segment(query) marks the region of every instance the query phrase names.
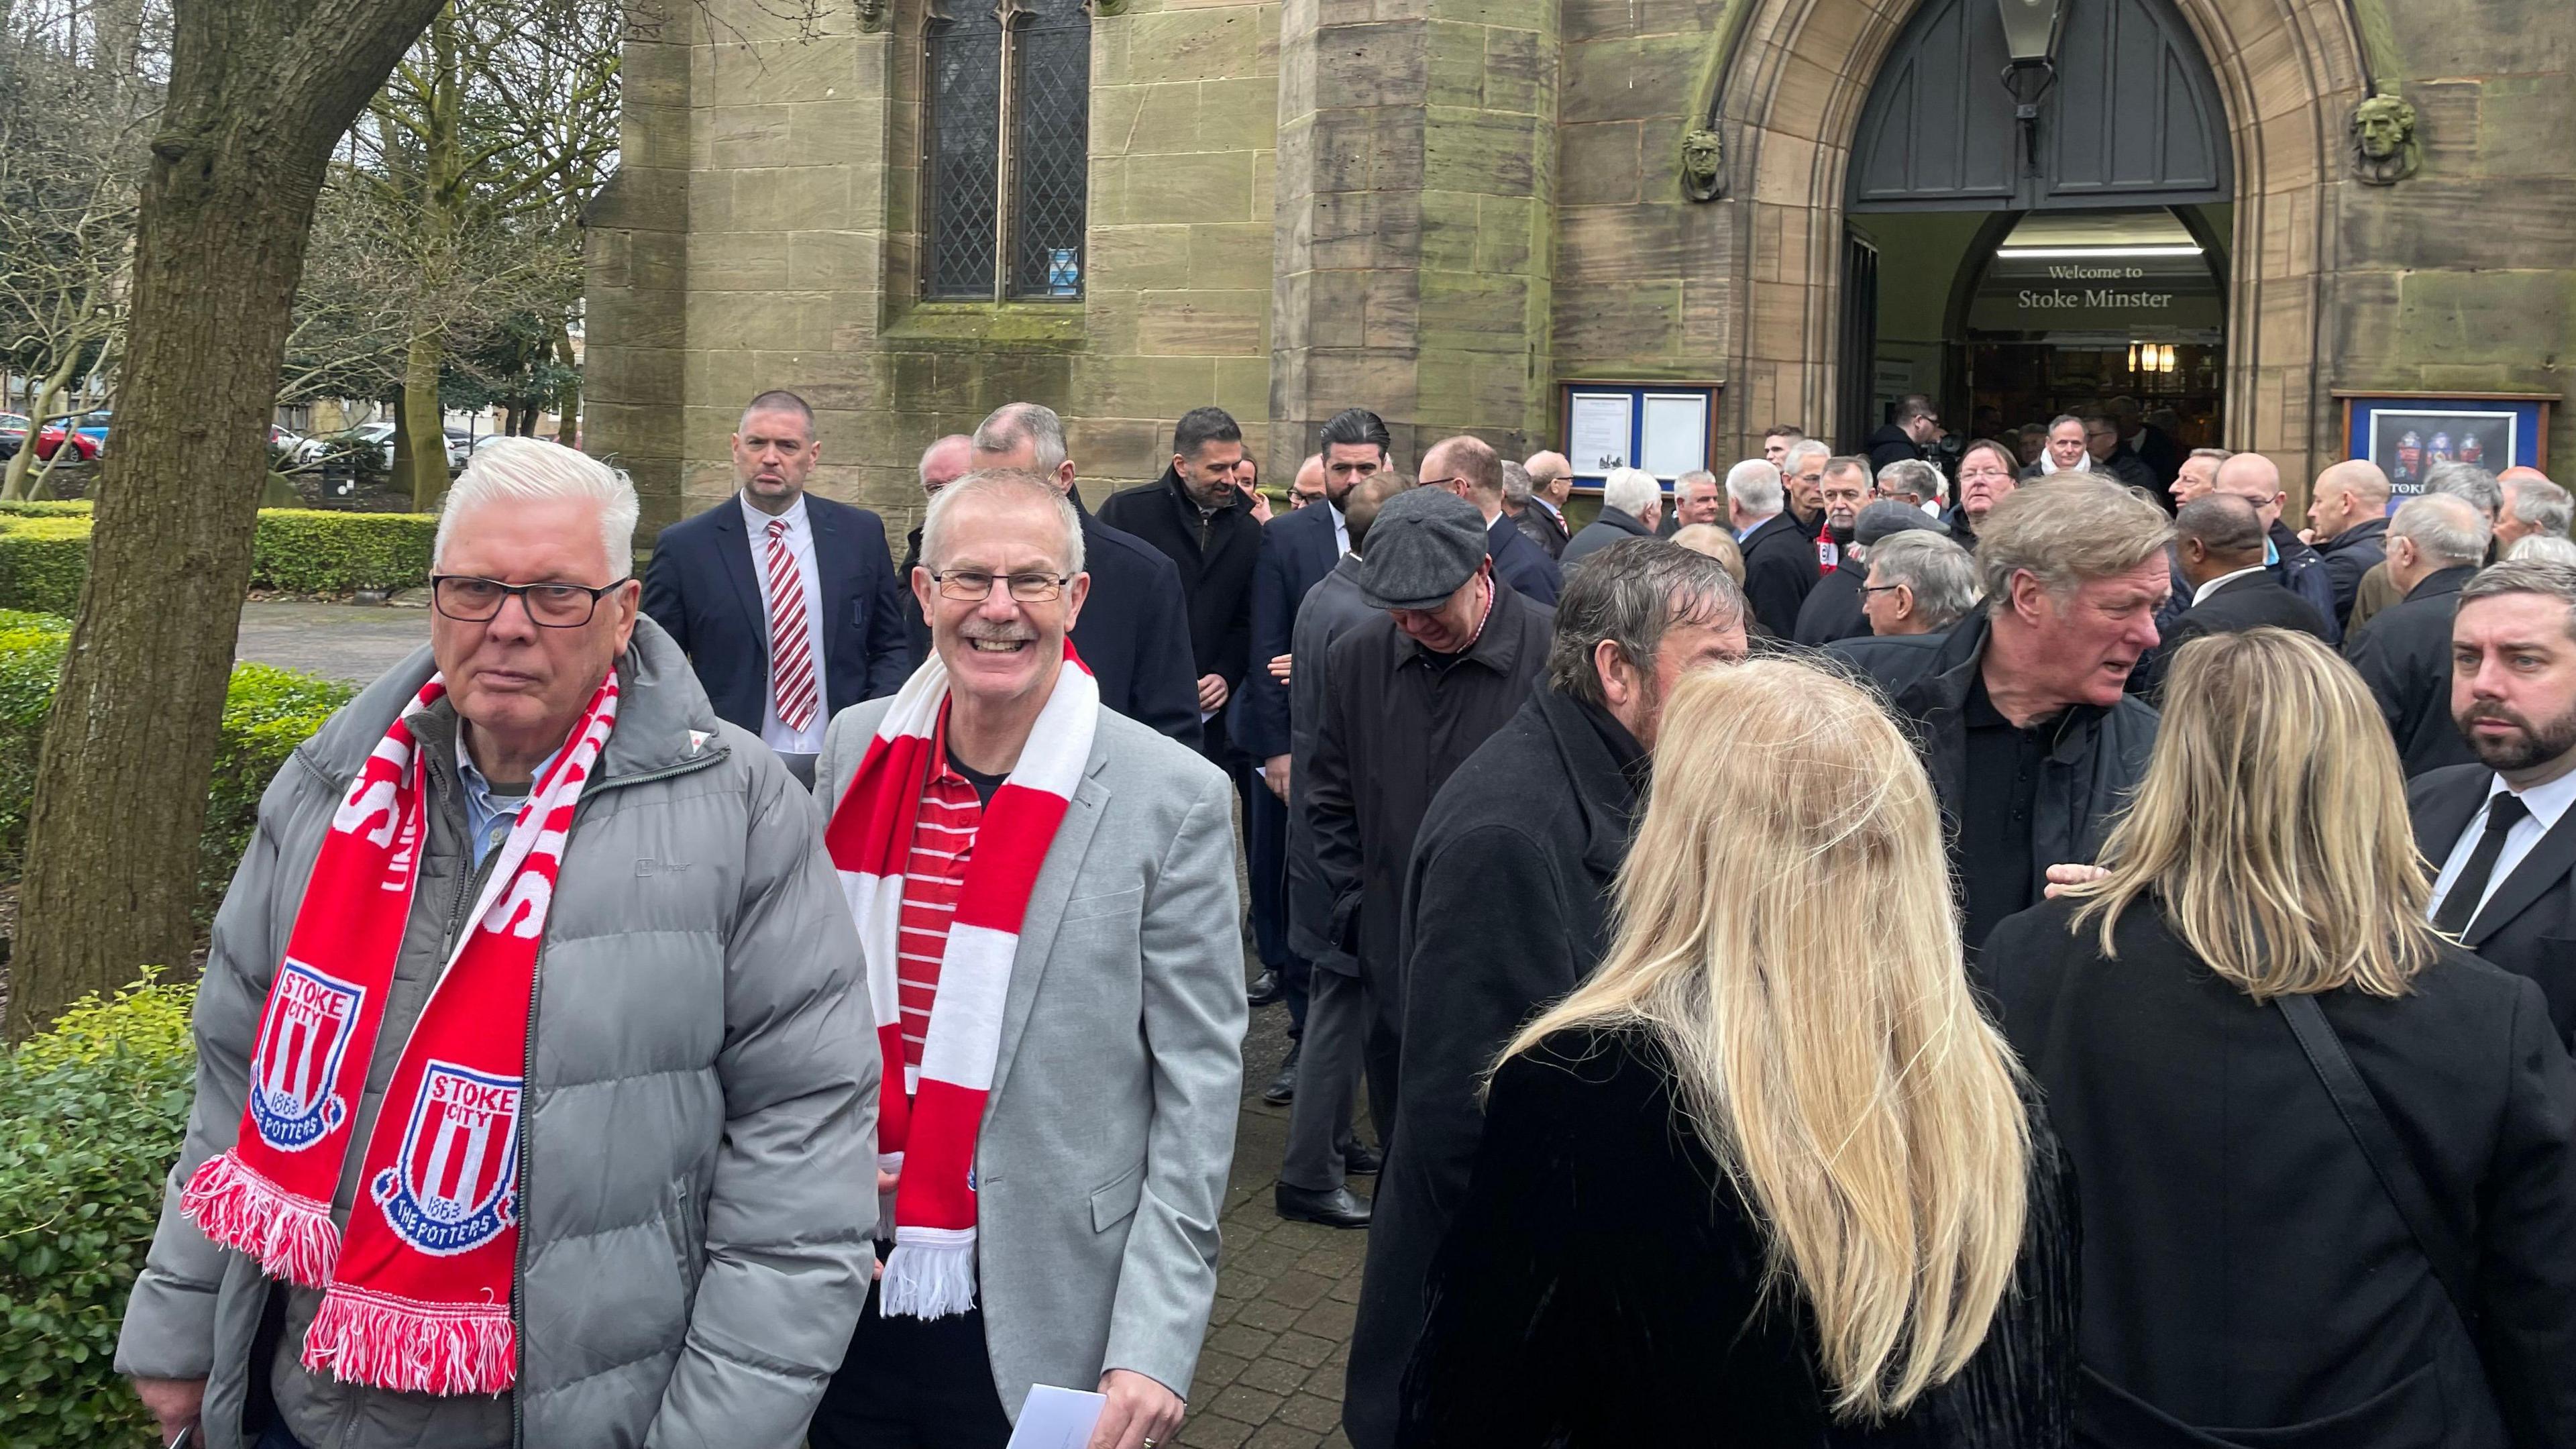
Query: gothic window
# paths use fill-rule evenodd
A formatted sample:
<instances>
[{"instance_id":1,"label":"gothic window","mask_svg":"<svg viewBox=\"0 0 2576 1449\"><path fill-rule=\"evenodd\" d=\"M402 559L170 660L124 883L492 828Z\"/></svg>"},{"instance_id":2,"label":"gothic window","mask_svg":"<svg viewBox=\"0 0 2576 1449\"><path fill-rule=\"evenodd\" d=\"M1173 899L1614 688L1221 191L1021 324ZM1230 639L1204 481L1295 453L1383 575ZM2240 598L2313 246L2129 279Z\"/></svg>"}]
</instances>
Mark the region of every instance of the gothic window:
<instances>
[{"instance_id":1,"label":"gothic window","mask_svg":"<svg viewBox=\"0 0 2576 1449\"><path fill-rule=\"evenodd\" d=\"M923 186L928 241L923 293L932 298L1019 299L1079 298L1085 262L1089 16L1084 0L934 0L925 33L927 110Z\"/></svg>"}]
</instances>

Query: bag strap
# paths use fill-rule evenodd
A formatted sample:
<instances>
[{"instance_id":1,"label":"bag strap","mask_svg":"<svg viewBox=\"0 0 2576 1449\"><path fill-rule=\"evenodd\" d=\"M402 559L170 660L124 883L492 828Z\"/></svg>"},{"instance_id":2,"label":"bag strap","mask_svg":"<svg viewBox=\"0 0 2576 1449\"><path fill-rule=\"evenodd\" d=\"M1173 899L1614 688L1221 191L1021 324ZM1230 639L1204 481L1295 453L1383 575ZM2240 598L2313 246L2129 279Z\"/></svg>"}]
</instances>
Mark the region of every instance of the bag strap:
<instances>
[{"instance_id":1,"label":"bag strap","mask_svg":"<svg viewBox=\"0 0 2576 1449\"><path fill-rule=\"evenodd\" d=\"M2339 1036L2312 994L2293 994L2274 998L2313 1070L2333 1100L2347 1128L2442 1285L2463 1325L2474 1331L2477 1318L2468 1272L2469 1255L2437 1208L2413 1162L2397 1138L2381 1106L2352 1063Z\"/></svg>"}]
</instances>

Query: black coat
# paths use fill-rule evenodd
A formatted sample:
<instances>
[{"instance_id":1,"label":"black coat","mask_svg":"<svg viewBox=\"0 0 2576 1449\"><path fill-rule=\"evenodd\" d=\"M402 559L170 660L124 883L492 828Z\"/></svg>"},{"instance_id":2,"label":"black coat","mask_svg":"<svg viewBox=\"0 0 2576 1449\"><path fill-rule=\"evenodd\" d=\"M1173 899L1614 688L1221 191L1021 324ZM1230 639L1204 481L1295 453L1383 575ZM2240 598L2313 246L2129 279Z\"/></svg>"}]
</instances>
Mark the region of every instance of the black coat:
<instances>
[{"instance_id":1,"label":"black coat","mask_svg":"<svg viewBox=\"0 0 2576 1449\"><path fill-rule=\"evenodd\" d=\"M1740 543L1745 570L1744 592L1752 613L1777 636L1793 638L1802 606L1821 576L1815 542L1785 510L1756 526Z\"/></svg>"},{"instance_id":2,"label":"black coat","mask_svg":"<svg viewBox=\"0 0 2576 1449\"><path fill-rule=\"evenodd\" d=\"M2299 538L2283 521L2274 519L2267 534L2277 558L2267 569L2274 581L2311 604L2329 628L2324 637L2329 645L2341 643L2342 631L2335 612L2336 586L2323 556Z\"/></svg>"},{"instance_id":3,"label":"black coat","mask_svg":"<svg viewBox=\"0 0 2576 1449\"><path fill-rule=\"evenodd\" d=\"M2159 721L2154 709L2131 695L2106 710L2080 707L2066 711L2042 771L2032 823L2033 900L2045 891L2044 871L2053 864L2093 862L2113 822L2144 773ZM1833 649L1857 665L1887 694L1897 716L1912 723L1949 830L1952 865L1981 844L1960 838L1958 829L1966 774L1965 704L1982 664L1990 628L1988 610L1981 604L1945 633L1848 640Z\"/></svg>"},{"instance_id":4,"label":"black coat","mask_svg":"<svg viewBox=\"0 0 2576 1449\"><path fill-rule=\"evenodd\" d=\"M1792 636L1797 644L1818 646L1873 634L1865 611L1862 591L1869 569L1847 550L1835 571L1823 573L1799 609Z\"/></svg>"},{"instance_id":5,"label":"black coat","mask_svg":"<svg viewBox=\"0 0 2576 1449\"><path fill-rule=\"evenodd\" d=\"M2050 901L2000 924L1979 959L2006 1034L2038 1080L2079 1189L2083 1266L2084 1416L2115 1444L2170 1443L2135 1425L2166 1421L2239 1431L2242 1442L2361 1449L2403 1445L2474 1449L2576 1444L2576 1071L2555 1036L2537 987L2452 949L2394 1000L2341 989L2316 998L2442 1211L2474 1248L2485 1374L2435 1275L2281 1014L2212 974L2149 905L2132 906L2116 927L2117 959L2101 954L2096 923L2071 934L2074 902Z\"/></svg>"},{"instance_id":6,"label":"black coat","mask_svg":"<svg viewBox=\"0 0 2576 1449\"><path fill-rule=\"evenodd\" d=\"M2266 571L2244 575L2221 584L2207 598L2183 611L2163 646L2169 650L2202 635L2238 632L2260 627L2279 627L2305 633L2331 645L2328 622L2311 602L2283 587Z\"/></svg>"},{"instance_id":7,"label":"black coat","mask_svg":"<svg viewBox=\"0 0 2576 1449\"><path fill-rule=\"evenodd\" d=\"M2386 516L2363 520L2331 538L2314 545L2333 587L2335 618L2341 628L2349 619L2362 577L2375 566L2385 562Z\"/></svg>"},{"instance_id":8,"label":"black coat","mask_svg":"<svg viewBox=\"0 0 2576 1449\"><path fill-rule=\"evenodd\" d=\"M1496 1072L1471 1181L1432 1273L1428 1322L1405 1382L1400 1443L1408 1449L1544 1449L2053 1449L2065 1443L2073 1365L2073 1208L2043 1122L2038 1117L2029 1243L1985 1340L1962 1373L1883 1425L1835 1424L1808 1301L1793 1281L1770 1284L1769 1230L1676 1107L1674 1082L1661 1050L1637 1032L1561 1031Z\"/></svg>"},{"instance_id":9,"label":"black coat","mask_svg":"<svg viewBox=\"0 0 2576 1449\"><path fill-rule=\"evenodd\" d=\"M1297 610L1310 589L1332 571L1341 555L1331 504L1318 502L1276 517L1262 528L1250 604L1251 659L1256 662L1230 711L1229 733L1253 758L1263 760L1290 752L1289 690L1269 675L1267 661L1290 651Z\"/></svg>"},{"instance_id":10,"label":"black coat","mask_svg":"<svg viewBox=\"0 0 2576 1449\"><path fill-rule=\"evenodd\" d=\"M2474 763L2477 757L2457 731L2450 712L2451 638L2459 592L2477 571L2470 565L2438 571L2419 582L2401 602L2373 617L2345 643L2345 654L2371 689L2390 728L2405 772L2410 778L2446 766Z\"/></svg>"},{"instance_id":11,"label":"black coat","mask_svg":"<svg viewBox=\"0 0 2576 1449\"><path fill-rule=\"evenodd\" d=\"M1864 444L1873 478L1882 469L1894 462L1905 460L1929 460L1929 451L1914 442L1899 425L1892 422L1880 426L1869 435Z\"/></svg>"},{"instance_id":12,"label":"black coat","mask_svg":"<svg viewBox=\"0 0 2576 1449\"><path fill-rule=\"evenodd\" d=\"M1452 773L1519 709L1543 671L1552 629L1553 613L1496 582L1491 612L1475 645L1445 667L1384 617L1351 629L1328 650L1330 682L1305 793L1308 827L1314 835L1318 867L1334 901L1326 929L1327 944L1357 960L1361 975L1390 1002L1400 1001L1401 894L1416 835L1433 798Z\"/></svg>"},{"instance_id":13,"label":"black coat","mask_svg":"<svg viewBox=\"0 0 2576 1449\"><path fill-rule=\"evenodd\" d=\"M1635 517L1605 505L1593 521L1574 534L1558 560L1561 569L1570 569L1590 554L1628 537L1654 537Z\"/></svg>"},{"instance_id":14,"label":"black coat","mask_svg":"<svg viewBox=\"0 0 2576 1449\"><path fill-rule=\"evenodd\" d=\"M1513 521L1523 536L1539 547L1552 560L1560 560L1570 538L1560 514L1554 513L1532 501Z\"/></svg>"},{"instance_id":15,"label":"black coat","mask_svg":"<svg viewBox=\"0 0 2576 1449\"><path fill-rule=\"evenodd\" d=\"M2461 936L2465 944L2496 965L2536 981L2547 999L2550 1018L2561 1039L2576 1037L2576 812L2570 812L2499 882ZM2495 774L2481 763L2432 770L2409 781L2409 804L2417 848L2436 877L2488 797Z\"/></svg>"},{"instance_id":16,"label":"black coat","mask_svg":"<svg viewBox=\"0 0 2576 1449\"><path fill-rule=\"evenodd\" d=\"M912 573L920 562L921 525L916 525L907 532L907 551L897 568L897 582L905 628L906 645L910 668L917 668L932 652L931 630L911 586Z\"/></svg>"},{"instance_id":17,"label":"black coat","mask_svg":"<svg viewBox=\"0 0 2576 1449\"><path fill-rule=\"evenodd\" d=\"M1115 493L1099 507L1099 521L1138 538L1163 554L1175 566L1186 608L1195 680L1213 674L1225 681L1229 697L1243 686L1251 658L1251 592L1263 528L1236 499L1207 517L1203 545L1200 514L1174 469L1168 466L1159 480ZM1223 749L1226 715L1221 711L1205 723L1205 748L1213 754Z\"/></svg>"},{"instance_id":18,"label":"black coat","mask_svg":"<svg viewBox=\"0 0 2576 1449\"><path fill-rule=\"evenodd\" d=\"M1322 581L1308 591L1297 612L1291 647L1292 675L1288 688L1291 702L1289 820L1304 822L1307 793L1311 789L1313 752L1325 705L1330 696L1330 648L1343 634L1372 621L1384 621L1384 613L1367 605L1358 584L1361 561L1357 555L1344 555ZM1312 830L1290 829L1286 853L1286 910L1289 950L1319 968L1356 976L1357 962L1331 945L1329 933L1333 904L1332 890L1323 879Z\"/></svg>"},{"instance_id":19,"label":"black coat","mask_svg":"<svg viewBox=\"0 0 2576 1449\"><path fill-rule=\"evenodd\" d=\"M719 717L759 735L770 688L767 598L754 569L743 510L736 495L663 530L655 542L643 585L642 608L684 650ZM805 500L821 599L825 718L854 703L894 693L912 668L897 580L882 522L875 513L808 493Z\"/></svg>"},{"instance_id":20,"label":"black coat","mask_svg":"<svg viewBox=\"0 0 2576 1449\"><path fill-rule=\"evenodd\" d=\"M1495 573L1525 597L1553 608L1561 587L1559 564L1535 544L1523 537L1513 519L1500 513L1488 526L1489 554L1494 563Z\"/></svg>"},{"instance_id":21,"label":"black coat","mask_svg":"<svg viewBox=\"0 0 2576 1449\"><path fill-rule=\"evenodd\" d=\"M1497 1054L1534 1010L1568 993L1598 965L1607 944L1607 892L1628 848L1647 773L1647 755L1623 727L1599 709L1543 687L1448 780L1424 820L1412 860L1405 910L1402 1046L1396 1124L1377 1189L1344 1403L1344 1428L1359 1449L1392 1443L1403 1369L1421 1326L1429 1265L1466 1190L1484 1123L1479 1085Z\"/></svg>"}]
</instances>

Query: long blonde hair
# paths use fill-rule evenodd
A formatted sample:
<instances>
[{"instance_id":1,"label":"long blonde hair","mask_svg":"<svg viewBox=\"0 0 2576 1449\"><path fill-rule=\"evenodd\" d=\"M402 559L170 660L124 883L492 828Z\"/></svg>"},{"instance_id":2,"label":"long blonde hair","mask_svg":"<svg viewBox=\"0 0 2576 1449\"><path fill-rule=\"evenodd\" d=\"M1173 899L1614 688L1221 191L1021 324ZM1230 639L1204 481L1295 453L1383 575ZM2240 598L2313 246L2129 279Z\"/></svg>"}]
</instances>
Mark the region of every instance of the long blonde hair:
<instances>
[{"instance_id":1,"label":"long blonde hair","mask_svg":"<svg viewBox=\"0 0 2576 1449\"><path fill-rule=\"evenodd\" d=\"M2023 1242L2029 1131L2011 1058L1969 996L1934 793L1913 749L1874 701L1845 681L1791 661L1760 661L1691 675L1671 692L1655 751L1653 795L1615 892L1616 938L1599 972L1510 1043L1505 1059L1568 1027L1631 1027L1648 1032L1670 1060L1687 1120L1769 1226L1772 1282L1791 1276L1813 1310L1838 1418L1887 1417L1960 1370L1983 1339Z\"/></svg>"},{"instance_id":2,"label":"long blonde hair","mask_svg":"<svg viewBox=\"0 0 2576 1449\"><path fill-rule=\"evenodd\" d=\"M2276 627L2195 639L2177 651L2165 687L2162 717L2149 768L2131 807L2111 832L2100 862L2110 874L2068 893L2085 899L2074 926L2098 925L2100 949L2113 957L2115 926L2131 905L2150 895L2176 934L2210 969L2259 1000L2353 986L2373 995L2396 998L2436 955L2439 938L2425 918L2431 888L2413 843L2402 775L2384 719L2359 675L2315 638Z\"/></svg>"}]
</instances>

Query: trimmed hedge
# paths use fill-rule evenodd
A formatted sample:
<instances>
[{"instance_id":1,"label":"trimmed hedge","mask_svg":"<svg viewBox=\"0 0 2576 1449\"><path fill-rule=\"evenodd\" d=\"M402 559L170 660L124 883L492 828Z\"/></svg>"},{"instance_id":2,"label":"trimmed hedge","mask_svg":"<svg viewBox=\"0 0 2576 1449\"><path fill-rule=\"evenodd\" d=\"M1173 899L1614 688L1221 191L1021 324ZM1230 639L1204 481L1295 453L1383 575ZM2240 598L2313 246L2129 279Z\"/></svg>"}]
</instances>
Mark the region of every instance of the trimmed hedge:
<instances>
[{"instance_id":1,"label":"trimmed hedge","mask_svg":"<svg viewBox=\"0 0 2576 1449\"><path fill-rule=\"evenodd\" d=\"M355 692L352 687L297 672L244 662L234 667L221 724L207 813L200 839L198 911L201 919L210 918L254 830L259 797L289 754ZM15 875L20 867L38 753L69 630L65 620L0 610L0 874Z\"/></svg>"},{"instance_id":2,"label":"trimmed hedge","mask_svg":"<svg viewBox=\"0 0 2576 1449\"><path fill-rule=\"evenodd\" d=\"M92 503L86 500L27 500L23 501L0 501L0 516L38 517L89 516L93 509Z\"/></svg>"},{"instance_id":3,"label":"trimmed hedge","mask_svg":"<svg viewBox=\"0 0 2576 1449\"><path fill-rule=\"evenodd\" d=\"M155 1231L166 1173L178 1153L193 1092L192 987L158 984L148 970L143 981L108 1000L86 997L47 1032L0 1056L0 1443L18 1449L157 1444L150 1419L111 1363L122 1312Z\"/></svg>"},{"instance_id":4,"label":"trimmed hedge","mask_svg":"<svg viewBox=\"0 0 2576 1449\"><path fill-rule=\"evenodd\" d=\"M263 509L257 515L251 586L291 593L326 594L365 589L393 592L426 584L437 523L436 515L359 513L300 509ZM77 607L91 525L87 504L0 504L0 607L69 614Z\"/></svg>"},{"instance_id":5,"label":"trimmed hedge","mask_svg":"<svg viewBox=\"0 0 2576 1449\"><path fill-rule=\"evenodd\" d=\"M85 572L91 522L85 517L12 517L0 517L0 607L68 615L75 611Z\"/></svg>"}]
</instances>

